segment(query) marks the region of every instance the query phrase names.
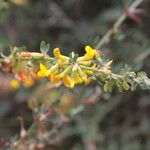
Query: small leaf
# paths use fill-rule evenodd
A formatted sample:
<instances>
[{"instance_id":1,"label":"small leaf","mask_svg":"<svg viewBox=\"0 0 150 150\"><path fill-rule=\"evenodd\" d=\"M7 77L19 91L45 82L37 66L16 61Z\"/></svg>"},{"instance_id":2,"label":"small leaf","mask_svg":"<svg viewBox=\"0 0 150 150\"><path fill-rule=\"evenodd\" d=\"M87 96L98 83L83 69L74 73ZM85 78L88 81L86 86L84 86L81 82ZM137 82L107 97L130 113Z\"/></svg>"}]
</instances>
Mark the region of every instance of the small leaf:
<instances>
[{"instance_id":1,"label":"small leaf","mask_svg":"<svg viewBox=\"0 0 150 150\"><path fill-rule=\"evenodd\" d=\"M48 53L46 52L48 52L50 48L50 44L46 44L45 40L44 42L43 40L40 45L40 49L41 53L46 54Z\"/></svg>"},{"instance_id":2,"label":"small leaf","mask_svg":"<svg viewBox=\"0 0 150 150\"><path fill-rule=\"evenodd\" d=\"M71 61L72 63L76 62L77 58L79 57L77 53L76 55L73 51L70 55Z\"/></svg>"},{"instance_id":3,"label":"small leaf","mask_svg":"<svg viewBox=\"0 0 150 150\"><path fill-rule=\"evenodd\" d=\"M126 91L127 90L130 88L127 82L123 81L123 87Z\"/></svg>"},{"instance_id":4,"label":"small leaf","mask_svg":"<svg viewBox=\"0 0 150 150\"><path fill-rule=\"evenodd\" d=\"M106 81L105 85L104 86L104 91L106 92L107 91L111 92L112 90L112 82L110 81Z\"/></svg>"},{"instance_id":5,"label":"small leaf","mask_svg":"<svg viewBox=\"0 0 150 150\"><path fill-rule=\"evenodd\" d=\"M121 91L122 93L123 88L122 81L118 80L115 81L117 87L120 93Z\"/></svg>"},{"instance_id":6,"label":"small leaf","mask_svg":"<svg viewBox=\"0 0 150 150\"><path fill-rule=\"evenodd\" d=\"M21 46L23 47L19 47L18 50L19 52L26 51L27 50L25 46Z\"/></svg>"},{"instance_id":7,"label":"small leaf","mask_svg":"<svg viewBox=\"0 0 150 150\"><path fill-rule=\"evenodd\" d=\"M131 67L130 67L127 65L126 64L122 70L121 68L120 74L123 75L127 73L127 72L131 72L132 71Z\"/></svg>"},{"instance_id":8,"label":"small leaf","mask_svg":"<svg viewBox=\"0 0 150 150\"><path fill-rule=\"evenodd\" d=\"M146 77L146 73L142 71L137 73L137 77L141 78L145 78Z\"/></svg>"}]
</instances>

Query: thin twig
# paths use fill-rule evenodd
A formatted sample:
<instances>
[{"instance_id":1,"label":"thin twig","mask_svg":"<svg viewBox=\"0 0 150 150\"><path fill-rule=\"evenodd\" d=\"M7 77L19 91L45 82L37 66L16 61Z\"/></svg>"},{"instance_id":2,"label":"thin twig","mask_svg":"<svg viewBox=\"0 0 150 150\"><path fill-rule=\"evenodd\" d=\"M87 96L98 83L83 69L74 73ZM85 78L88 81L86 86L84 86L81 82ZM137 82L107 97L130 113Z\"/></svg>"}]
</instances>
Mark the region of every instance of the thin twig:
<instances>
[{"instance_id":1,"label":"thin twig","mask_svg":"<svg viewBox=\"0 0 150 150\"><path fill-rule=\"evenodd\" d=\"M104 44L109 43L111 35L115 32L113 31L117 31L120 26L124 21L127 17L127 16L124 12L117 20L114 24L111 29L106 32L106 33L98 43L95 47L97 49L98 49L104 45ZM135 0L131 5L130 7L129 5L129 9L131 9L132 7L132 9L137 7L145 0Z\"/></svg>"}]
</instances>

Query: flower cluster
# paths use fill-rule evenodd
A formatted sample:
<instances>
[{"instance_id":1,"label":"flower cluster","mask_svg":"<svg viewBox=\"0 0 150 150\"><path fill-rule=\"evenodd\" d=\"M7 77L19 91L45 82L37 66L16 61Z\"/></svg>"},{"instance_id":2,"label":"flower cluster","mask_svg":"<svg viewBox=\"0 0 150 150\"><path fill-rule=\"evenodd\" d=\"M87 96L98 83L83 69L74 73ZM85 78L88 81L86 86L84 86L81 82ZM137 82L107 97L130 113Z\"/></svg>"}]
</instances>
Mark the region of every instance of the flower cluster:
<instances>
[{"instance_id":1,"label":"flower cluster","mask_svg":"<svg viewBox=\"0 0 150 150\"><path fill-rule=\"evenodd\" d=\"M54 57L50 57L47 53L50 47L50 44L46 44L43 40L41 43L41 53L35 52L30 52L26 51L24 47L15 47L11 48L11 53L8 57L2 54L2 58L0 60L0 70L3 70L5 72L12 73L16 79L10 82L10 86L15 89L18 89L22 85L27 88L33 86L36 80L40 78L47 78L50 82L52 86L58 86L62 85L62 84L71 89L75 87L75 85L82 84L87 84L94 80L104 87L104 91L111 91L115 87L121 92L124 90L129 90L129 89L133 90L140 86L143 89L149 89L149 79L146 74L142 72L136 73L130 68L126 67L121 70L119 74L112 73L111 68L112 60L108 61L104 58L102 53L98 50L94 49L89 46L85 46L85 53L82 57L72 51L69 56L62 55L59 48L55 48L53 51Z\"/></svg>"},{"instance_id":2,"label":"flower cluster","mask_svg":"<svg viewBox=\"0 0 150 150\"><path fill-rule=\"evenodd\" d=\"M40 64L40 69L37 74L38 77L48 77L49 80L50 78L51 83L55 84L61 82L63 82L65 86L70 88L74 88L75 85L83 83L87 84L88 83L92 80L92 77L95 71L98 71L98 67L99 67L94 61L95 58L98 57L98 53L94 48L93 50L90 46L86 46L85 49L86 52L84 56L78 57L73 51L70 56L70 57L65 56L60 53L60 49L59 48L55 48L53 51L53 53L56 59L55 64L51 66L46 66L45 64L41 63ZM106 68L109 67L112 62L111 60L110 62L105 65L105 67L101 67L101 71L106 74L110 74L111 72L112 71Z\"/></svg>"},{"instance_id":3,"label":"flower cluster","mask_svg":"<svg viewBox=\"0 0 150 150\"><path fill-rule=\"evenodd\" d=\"M110 66L112 62L112 60L105 63L102 60L102 54L98 51L94 49L89 46L85 46L85 53L82 57L78 55L73 52L68 56L63 55L58 47L53 50L54 57L50 57L47 53L43 52L39 53L35 52L29 52L25 51L20 48L16 47L12 48L12 52L10 56L5 58L3 62L7 63L9 67L9 72L13 73L18 81L19 81L19 84L15 79L11 83L12 87L17 87L18 88L20 82L21 82L22 82L25 87L29 87L32 86L37 79L40 78L46 77L53 85L59 85L63 84L67 87L70 88L74 88L75 85L85 83L83 84L87 84L91 81L96 79L103 80L109 75L111 74L111 70Z\"/></svg>"}]
</instances>

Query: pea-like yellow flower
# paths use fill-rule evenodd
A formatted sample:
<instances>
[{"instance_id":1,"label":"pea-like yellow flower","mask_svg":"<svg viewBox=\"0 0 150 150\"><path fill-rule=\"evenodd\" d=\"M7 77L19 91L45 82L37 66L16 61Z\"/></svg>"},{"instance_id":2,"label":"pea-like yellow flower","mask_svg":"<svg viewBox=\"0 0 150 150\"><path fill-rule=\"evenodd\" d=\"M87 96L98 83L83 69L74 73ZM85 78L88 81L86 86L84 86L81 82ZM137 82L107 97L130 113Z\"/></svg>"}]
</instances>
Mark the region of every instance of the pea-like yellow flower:
<instances>
[{"instance_id":1,"label":"pea-like yellow flower","mask_svg":"<svg viewBox=\"0 0 150 150\"><path fill-rule=\"evenodd\" d=\"M74 78L72 78L67 75L63 77L63 82L65 86L72 89L73 87L74 89L75 84L75 80L72 79Z\"/></svg>"},{"instance_id":2,"label":"pea-like yellow flower","mask_svg":"<svg viewBox=\"0 0 150 150\"><path fill-rule=\"evenodd\" d=\"M29 88L33 86L34 84L34 80L30 79L27 79L23 81L23 85L25 88Z\"/></svg>"},{"instance_id":3,"label":"pea-like yellow flower","mask_svg":"<svg viewBox=\"0 0 150 150\"><path fill-rule=\"evenodd\" d=\"M57 78L58 75L56 73L52 73L50 76L50 79L51 83L56 84L60 82L60 79Z\"/></svg>"},{"instance_id":4,"label":"pea-like yellow flower","mask_svg":"<svg viewBox=\"0 0 150 150\"><path fill-rule=\"evenodd\" d=\"M10 81L10 87L13 89L18 89L20 86L20 81L16 79L14 79Z\"/></svg>"},{"instance_id":5,"label":"pea-like yellow flower","mask_svg":"<svg viewBox=\"0 0 150 150\"><path fill-rule=\"evenodd\" d=\"M94 58L94 55L95 57L97 53L96 50L92 49L90 46L86 46L85 48L86 54L83 56L78 58L77 61L88 61Z\"/></svg>"},{"instance_id":6,"label":"pea-like yellow flower","mask_svg":"<svg viewBox=\"0 0 150 150\"><path fill-rule=\"evenodd\" d=\"M78 66L78 71L79 75L84 82L87 83L88 80L87 76L83 70L79 67Z\"/></svg>"},{"instance_id":7,"label":"pea-like yellow flower","mask_svg":"<svg viewBox=\"0 0 150 150\"><path fill-rule=\"evenodd\" d=\"M85 73L89 75L93 75L93 71L89 70L84 70L84 74Z\"/></svg>"},{"instance_id":8,"label":"pea-like yellow flower","mask_svg":"<svg viewBox=\"0 0 150 150\"><path fill-rule=\"evenodd\" d=\"M72 77L75 82L75 84L80 84L84 81L82 79L77 71L74 71Z\"/></svg>"},{"instance_id":9,"label":"pea-like yellow flower","mask_svg":"<svg viewBox=\"0 0 150 150\"><path fill-rule=\"evenodd\" d=\"M69 70L69 67L59 75L57 76L60 77L64 80L63 81L64 85L71 89L74 88L75 85L80 84L83 82L87 84L90 81L87 75L80 67L81 66L76 65L72 68L71 72L67 73L67 70Z\"/></svg>"},{"instance_id":10,"label":"pea-like yellow flower","mask_svg":"<svg viewBox=\"0 0 150 150\"><path fill-rule=\"evenodd\" d=\"M51 67L48 71L49 71L49 75L53 73L56 73L58 70L59 66L60 65L56 64L55 65Z\"/></svg>"},{"instance_id":11,"label":"pea-like yellow flower","mask_svg":"<svg viewBox=\"0 0 150 150\"><path fill-rule=\"evenodd\" d=\"M88 61L78 61L79 66L80 65L88 66L93 62L90 60Z\"/></svg>"},{"instance_id":12,"label":"pea-like yellow flower","mask_svg":"<svg viewBox=\"0 0 150 150\"><path fill-rule=\"evenodd\" d=\"M63 66L63 65L68 63L70 58L61 54L60 51L60 49L59 48L55 48L53 51L54 56L58 59L58 62L57 62L59 66Z\"/></svg>"},{"instance_id":13,"label":"pea-like yellow flower","mask_svg":"<svg viewBox=\"0 0 150 150\"><path fill-rule=\"evenodd\" d=\"M96 54L96 50L92 49L90 46L86 46L85 48L86 54L84 56L86 60L90 60L93 59L93 58Z\"/></svg>"},{"instance_id":14,"label":"pea-like yellow flower","mask_svg":"<svg viewBox=\"0 0 150 150\"><path fill-rule=\"evenodd\" d=\"M58 75L57 74L57 78L63 78L65 75L70 73L72 68L72 66L68 66L65 70Z\"/></svg>"},{"instance_id":15,"label":"pea-like yellow flower","mask_svg":"<svg viewBox=\"0 0 150 150\"><path fill-rule=\"evenodd\" d=\"M70 88L74 88L75 85L83 83L87 84L88 83L93 79L92 77L94 74L94 72L98 73L99 71L104 73L105 75L109 75L111 72L109 65L110 66L112 62L112 60L105 64L100 65L100 64L97 63L97 61L92 61L99 56L100 56L96 50L91 48L90 46L85 46L85 50L86 52L84 56L80 57L79 57L72 52L70 56L71 57L69 57L62 55L59 48L55 48L53 51L53 53L55 57L53 60L53 63L47 68L44 64L40 63L40 69L37 74L38 77L48 77L48 78L51 82L52 83L56 84L59 83L63 83L66 87ZM24 57L31 57L34 55L33 54L30 56L25 53L21 53L21 56ZM44 55L41 57L45 57Z\"/></svg>"},{"instance_id":16,"label":"pea-like yellow flower","mask_svg":"<svg viewBox=\"0 0 150 150\"><path fill-rule=\"evenodd\" d=\"M40 64L40 70L37 74L38 77L48 77L50 75L50 71L48 70L47 69L45 65L41 63Z\"/></svg>"},{"instance_id":17,"label":"pea-like yellow flower","mask_svg":"<svg viewBox=\"0 0 150 150\"><path fill-rule=\"evenodd\" d=\"M84 69L83 71L88 75L93 75L94 73L94 71L92 69L96 69L96 64L92 65L94 66L91 66L91 70Z\"/></svg>"}]
</instances>

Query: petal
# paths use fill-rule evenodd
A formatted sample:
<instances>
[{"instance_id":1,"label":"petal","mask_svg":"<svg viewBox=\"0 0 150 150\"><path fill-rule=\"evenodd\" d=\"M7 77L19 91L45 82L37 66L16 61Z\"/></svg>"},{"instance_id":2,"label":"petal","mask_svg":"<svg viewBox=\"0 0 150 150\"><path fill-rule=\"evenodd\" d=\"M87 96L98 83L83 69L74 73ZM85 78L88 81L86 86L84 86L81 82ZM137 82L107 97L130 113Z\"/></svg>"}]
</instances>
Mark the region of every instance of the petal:
<instances>
[{"instance_id":1,"label":"petal","mask_svg":"<svg viewBox=\"0 0 150 150\"><path fill-rule=\"evenodd\" d=\"M72 67L73 66L68 66L64 71L57 76L57 78L62 78L71 71Z\"/></svg>"},{"instance_id":2,"label":"petal","mask_svg":"<svg viewBox=\"0 0 150 150\"><path fill-rule=\"evenodd\" d=\"M47 70L46 66L41 63L40 64L40 70L46 72L44 71L48 71Z\"/></svg>"},{"instance_id":3,"label":"petal","mask_svg":"<svg viewBox=\"0 0 150 150\"><path fill-rule=\"evenodd\" d=\"M41 71L40 70L37 74L38 77L46 77L46 76L45 72Z\"/></svg>"},{"instance_id":4,"label":"petal","mask_svg":"<svg viewBox=\"0 0 150 150\"><path fill-rule=\"evenodd\" d=\"M76 83L77 84L81 84L82 82L82 81L81 77L77 76L76 76L73 78Z\"/></svg>"},{"instance_id":5,"label":"petal","mask_svg":"<svg viewBox=\"0 0 150 150\"><path fill-rule=\"evenodd\" d=\"M93 49L89 46L85 46L85 48L86 54L83 56L78 58L77 60L78 62L81 61L88 61L92 59L93 59L93 58L97 53L97 51Z\"/></svg>"},{"instance_id":6,"label":"petal","mask_svg":"<svg viewBox=\"0 0 150 150\"><path fill-rule=\"evenodd\" d=\"M88 61L80 61L79 64L86 66L88 66L93 62L90 60Z\"/></svg>"},{"instance_id":7,"label":"petal","mask_svg":"<svg viewBox=\"0 0 150 150\"><path fill-rule=\"evenodd\" d=\"M54 56L59 59L61 59L61 61L65 61L69 60L69 57L65 56L60 53L60 49L59 48L55 48L53 51Z\"/></svg>"},{"instance_id":8,"label":"petal","mask_svg":"<svg viewBox=\"0 0 150 150\"><path fill-rule=\"evenodd\" d=\"M51 71L47 70L46 66L41 63L40 64L40 70L37 74L38 77L45 77L49 76L50 72Z\"/></svg>"},{"instance_id":9,"label":"petal","mask_svg":"<svg viewBox=\"0 0 150 150\"><path fill-rule=\"evenodd\" d=\"M60 81L57 77L57 75L53 73L53 75L52 73L50 77L51 83L55 83L54 84L59 82Z\"/></svg>"},{"instance_id":10,"label":"petal","mask_svg":"<svg viewBox=\"0 0 150 150\"><path fill-rule=\"evenodd\" d=\"M89 75L93 75L93 71L89 70L84 70L85 73Z\"/></svg>"},{"instance_id":11,"label":"petal","mask_svg":"<svg viewBox=\"0 0 150 150\"><path fill-rule=\"evenodd\" d=\"M64 76L63 78L63 82L65 86L67 86L71 83L70 82L68 78L68 76Z\"/></svg>"},{"instance_id":12,"label":"petal","mask_svg":"<svg viewBox=\"0 0 150 150\"><path fill-rule=\"evenodd\" d=\"M83 72L81 68L78 68L78 72L80 77L82 80L83 81L86 83L87 81L87 76L84 71Z\"/></svg>"},{"instance_id":13,"label":"petal","mask_svg":"<svg viewBox=\"0 0 150 150\"><path fill-rule=\"evenodd\" d=\"M60 58L61 57L60 50L59 48L55 48L53 51L53 53L56 58Z\"/></svg>"},{"instance_id":14,"label":"petal","mask_svg":"<svg viewBox=\"0 0 150 150\"><path fill-rule=\"evenodd\" d=\"M14 89L18 89L20 86L20 81L15 79L14 79L10 81L10 87Z\"/></svg>"},{"instance_id":15,"label":"petal","mask_svg":"<svg viewBox=\"0 0 150 150\"><path fill-rule=\"evenodd\" d=\"M71 88L71 89L74 88L75 84L75 81L71 78L68 76L64 76L63 78L63 82L65 86Z\"/></svg>"},{"instance_id":16,"label":"petal","mask_svg":"<svg viewBox=\"0 0 150 150\"><path fill-rule=\"evenodd\" d=\"M86 60L88 60L93 59L93 58L96 54L96 50L92 49L90 46L86 46L85 49L86 53L85 56Z\"/></svg>"},{"instance_id":17,"label":"petal","mask_svg":"<svg viewBox=\"0 0 150 150\"><path fill-rule=\"evenodd\" d=\"M30 79L26 79L25 81L24 79L23 86L26 88L28 88L33 86L34 85L34 81Z\"/></svg>"},{"instance_id":18,"label":"petal","mask_svg":"<svg viewBox=\"0 0 150 150\"><path fill-rule=\"evenodd\" d=\"M57 71L59 67L58 64L56 64L50 68L47 72L49 73L49 75Z\"/></svg>"}]
</instances>

